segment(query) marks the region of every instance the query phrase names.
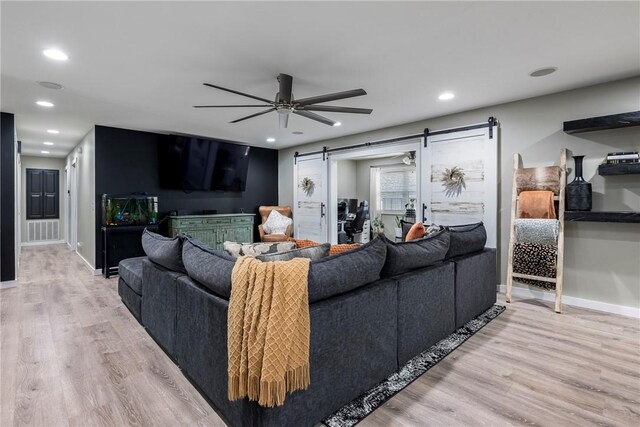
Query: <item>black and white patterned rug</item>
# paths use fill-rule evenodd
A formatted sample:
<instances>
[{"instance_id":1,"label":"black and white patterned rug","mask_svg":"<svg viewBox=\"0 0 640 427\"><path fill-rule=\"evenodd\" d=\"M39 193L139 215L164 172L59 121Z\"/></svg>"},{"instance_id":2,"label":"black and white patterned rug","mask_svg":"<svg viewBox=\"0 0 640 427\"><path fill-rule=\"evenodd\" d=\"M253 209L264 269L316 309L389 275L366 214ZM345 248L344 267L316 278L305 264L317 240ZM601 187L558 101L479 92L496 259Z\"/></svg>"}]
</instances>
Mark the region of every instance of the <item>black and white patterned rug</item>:
<instances>
[{"instance_id":1,"label":"black and white patterned rug","mask_svg":"<svg viewBox=\"0 0 640 427\"><path fill-rule=\"evenodd\" d=\"M324 424L330 427L348 427L353 426L359 422L397 393L406 387L440 361L505 310L505 306L495 305L470 321L450 335L408 362L398 371L324 420Z\"/></svg>"}]
</instances>

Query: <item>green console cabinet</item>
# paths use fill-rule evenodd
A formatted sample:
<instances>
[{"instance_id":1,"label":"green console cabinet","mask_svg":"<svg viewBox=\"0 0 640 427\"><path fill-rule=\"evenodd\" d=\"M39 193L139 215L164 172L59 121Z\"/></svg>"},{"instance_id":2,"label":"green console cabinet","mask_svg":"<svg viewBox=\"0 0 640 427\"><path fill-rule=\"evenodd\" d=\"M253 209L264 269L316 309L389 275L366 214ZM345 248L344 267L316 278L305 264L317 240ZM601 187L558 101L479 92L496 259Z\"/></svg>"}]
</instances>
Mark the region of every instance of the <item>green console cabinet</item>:
<instances>
[{"instance_id":1,"label":"green console cabinet","mask_svg":"<svg viewBox=\"0 0 640 427\"><path fill-rule=\"evenodd\" d=\"M169 216L169 235L172 237L180 235L186 235L201 241L218 250L223 250L223 243L226 241L249 243L253 243L254 214L216 214L214 215L201 215Z\"/></svg>"}]
</instances>

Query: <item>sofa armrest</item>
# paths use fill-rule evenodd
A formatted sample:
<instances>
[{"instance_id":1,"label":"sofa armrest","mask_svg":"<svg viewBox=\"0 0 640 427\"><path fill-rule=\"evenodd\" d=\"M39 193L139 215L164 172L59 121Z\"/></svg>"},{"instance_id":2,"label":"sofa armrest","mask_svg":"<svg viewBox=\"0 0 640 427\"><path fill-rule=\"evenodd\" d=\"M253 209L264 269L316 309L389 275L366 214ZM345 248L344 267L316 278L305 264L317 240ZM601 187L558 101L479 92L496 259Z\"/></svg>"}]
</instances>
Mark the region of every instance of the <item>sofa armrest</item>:
<instances>
[{"instance_id":1,"label":"sofa armrest","mask_svg":"<svg viewBox=\"0 0 640 427\"><path fill-rule=\"evenodd\" d=\"M259 223L258 228L260 239L260 241L262 241L265 234L264 228L262 224L260 224Z\"/></svg>"}]
</instances>

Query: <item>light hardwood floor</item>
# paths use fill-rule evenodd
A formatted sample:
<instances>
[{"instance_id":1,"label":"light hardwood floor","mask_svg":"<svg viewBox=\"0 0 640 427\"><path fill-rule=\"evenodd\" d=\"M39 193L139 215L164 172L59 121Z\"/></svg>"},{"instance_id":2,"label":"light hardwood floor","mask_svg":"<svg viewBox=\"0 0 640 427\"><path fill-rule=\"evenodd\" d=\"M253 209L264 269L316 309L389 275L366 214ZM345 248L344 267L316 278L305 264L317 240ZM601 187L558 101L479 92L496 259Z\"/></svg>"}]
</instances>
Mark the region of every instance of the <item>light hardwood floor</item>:
<instances>
[{"instance_id":1,"label":"light hardwood floor","mask_svg":"<svg viewBox=\"0 0 640 427\"><path fill-rule=\"evenodd\" d=\"M223 422L122 304L117 293L117 279L106 280L92 275L80 258L61 245L23 248L18 286L0 290L1 349L0 426L25 425L49 426L134 425L174 426L179 425L222 426ZM604 425L640 426L640 321L636 319L566 306L563 315L554 314L552 303L516 300L507 310L437 365L363 421L361 426L497 426L520 425L569 426Z\"/></svg>"}]
</instances>

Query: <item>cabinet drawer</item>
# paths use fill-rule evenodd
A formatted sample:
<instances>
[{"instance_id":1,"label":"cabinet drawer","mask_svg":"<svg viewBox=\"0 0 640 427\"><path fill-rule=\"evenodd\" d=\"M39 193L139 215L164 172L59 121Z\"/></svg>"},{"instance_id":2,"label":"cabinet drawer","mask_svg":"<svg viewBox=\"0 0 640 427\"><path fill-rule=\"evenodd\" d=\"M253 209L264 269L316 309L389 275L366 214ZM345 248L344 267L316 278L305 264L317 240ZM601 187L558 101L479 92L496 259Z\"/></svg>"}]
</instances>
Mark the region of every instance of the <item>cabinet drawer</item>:
<instances>
[{"instance_id":1,"label":"cabinet drawer","mask_svg":"<svg viewBox=\"0 0 640 427\"><path fill-rule=\"evenodd\" d=\"M203 224L203 219L181 219L176 221L172 221L171 226L175 228L189 226L195 225L199 225Z\"/></svg>"},{"instance_id":2,"label":"cabinet drawer","mask_svg":"<svg viewBox=\"0 0 640 427\"><path fill-rule=\"evenodd\" d=\"M253 218L251 217L240 217L238 218L233 218L232 217L231 222L236 225L241 224L253 224Z\"/></svg>"},{"instance_id":3,"label":"cabinet drawer","mask_svg":"<svg viewBox=\"0 0 640 427\"><path fill-rule=\"evenodd\" d=\"M218 225L223 225L232 223L230 218L210 218L212 219L207 219L206 222L207 224Z\"/></svg>"}]
</instances>

